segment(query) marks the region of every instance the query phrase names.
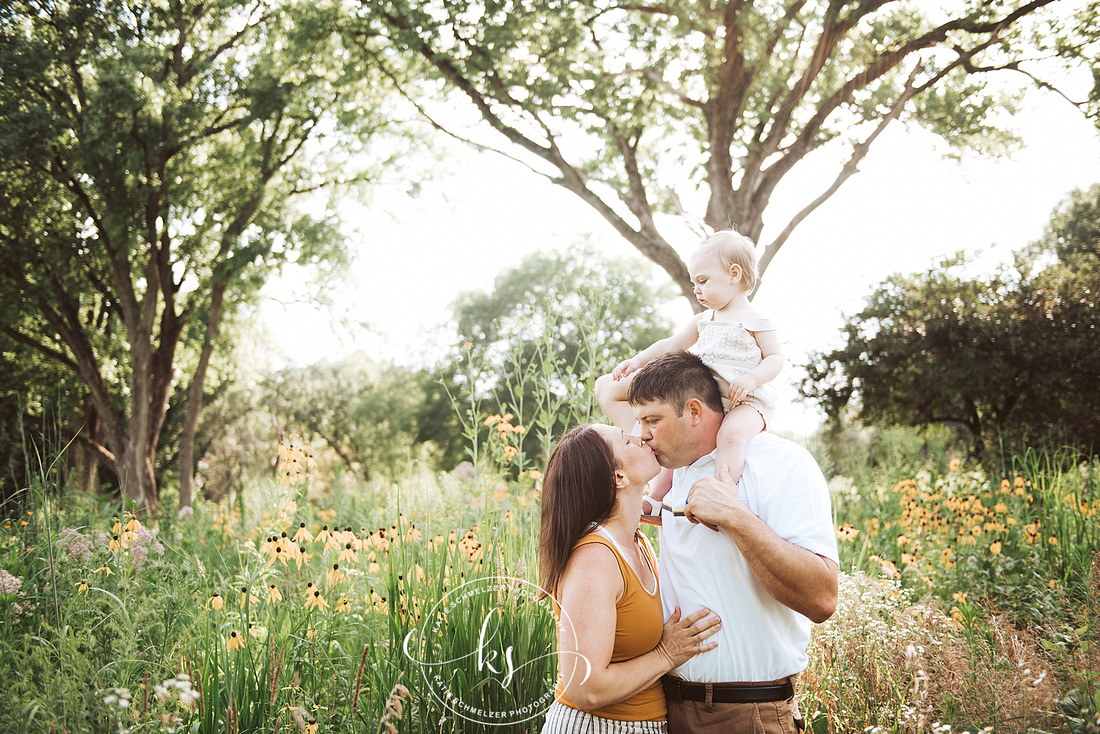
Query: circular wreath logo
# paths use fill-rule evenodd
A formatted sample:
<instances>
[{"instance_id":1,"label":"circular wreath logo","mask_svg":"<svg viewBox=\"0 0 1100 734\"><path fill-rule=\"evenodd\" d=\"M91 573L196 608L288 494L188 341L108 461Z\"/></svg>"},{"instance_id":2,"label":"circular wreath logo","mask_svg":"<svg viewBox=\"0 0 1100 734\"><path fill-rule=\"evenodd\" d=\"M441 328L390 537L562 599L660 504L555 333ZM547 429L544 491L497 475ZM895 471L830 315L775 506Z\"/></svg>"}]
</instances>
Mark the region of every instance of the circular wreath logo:
<instances>
[{"instance_id":1,"label":"circular wreath logo","mask_svg":"<svg viewBox=\"0 0 1100 734\"><path fill-rule=\"evenodd\" d=\"M406 656L418 665L423 680L432 697L451 713L475 724L501 726L522 723L543 714L555 698L555 664L556 620L550 598L537 586L524 580L510 577L487 577L467 582L447 592L425 617L422 625L407 635L403 645Z\"/></svg>"}]
</instances>

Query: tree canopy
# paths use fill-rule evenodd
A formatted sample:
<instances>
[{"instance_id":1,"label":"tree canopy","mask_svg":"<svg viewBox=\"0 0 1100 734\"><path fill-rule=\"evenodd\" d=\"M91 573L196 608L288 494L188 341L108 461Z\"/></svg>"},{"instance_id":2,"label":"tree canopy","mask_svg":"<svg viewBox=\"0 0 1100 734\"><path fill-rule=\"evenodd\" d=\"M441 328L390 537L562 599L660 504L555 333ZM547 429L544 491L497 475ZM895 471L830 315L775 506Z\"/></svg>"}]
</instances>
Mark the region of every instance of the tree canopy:
<instances>
[{"instance_id":1,"label":"tree canopy","mask_svg":"<svg viewBox=\"0 0 1100 734\"><path fill-rule=\"evenodd\" d=\"M967 260L963 256L920 274L892 276L869 297L863 310L847 318L843 330L845 345L837 349L813 354L800 393L818 402L832 419L849 409L864 423L913 425L946 424L964 428L977 452L996 440L1015 450L1036 442L1056 431L1090 450L1100 445L1100 354L1095 350L1100 329L1100 263L1094 255L1100 231L1094 227L1100 207L1100 185L1087 192L1076 192L1053 217L1045 237L1017 255L1015 265L981 277L966 275Z\"/></svg>"},{"instance_id":2,"label":"tree canopy","mask_svg":"<svg viewBox=\"0 0 1100 734\"><path fill-rule=\"evenodd\" d=\"M696 309L685 264L657 227L657 214L676 211L703 212L705 223L715 229L733 226L765 248L760 265L763 272L799 224L851 178L881 133L895 121L927 128L955 148L995 154L1014 140L995 113L1012 110L1015 93L1035 83L1048 86L1031 66L1033 56L1058 56L1073 64L1088 64L1086 34L1097 11L1095 3L1069 22L1051 0L955 0L937 7L889 0L788 0L780 2L674 0L628 5L610 0L412 1L362 0L360 47L381 65L434 125L475 145L511 156L588 203L640 252L666 271ZM800 175L809 156L836 161L835 178L785 222L765 224L767 210L784 179ZM449 122L448 110L436 101L442 88L471 107L483 124L471 129Z\"/></svg>"},{"instance_id":3,"label":"tree canopy","mask_svg":"<svg viewBox=\"0 0 1100 734\"><path fill-rule=\"evenodd\" d=\"M126 497L152 512L159 501L152 460L171 400L185 406L180 453L182 506L190 505L191 452L207 371L224 315L252 297L271 270L289 261L322 263L341 251L332 220L313 217L289 206L288 201L353 173L332 173L319 137L351 128L363 140L379 129L378 92L365 83L369 72L344 54L335 7L324 3L281 3L276 0L179 0L135 6L113 0L11 0L0 11L0 175L0 337L4 351L31 349L74 374L102 433L80 432L81 441L115 474Z\"/></svg>"}]
</instances>

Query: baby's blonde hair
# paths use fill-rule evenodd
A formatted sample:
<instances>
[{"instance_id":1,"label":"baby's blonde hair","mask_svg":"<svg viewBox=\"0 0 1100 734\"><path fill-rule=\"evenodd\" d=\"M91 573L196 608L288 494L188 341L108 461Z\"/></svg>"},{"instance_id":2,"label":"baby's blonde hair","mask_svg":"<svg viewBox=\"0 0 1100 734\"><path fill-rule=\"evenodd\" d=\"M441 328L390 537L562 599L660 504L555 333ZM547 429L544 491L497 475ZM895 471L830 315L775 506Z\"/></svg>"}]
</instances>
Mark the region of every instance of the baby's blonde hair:
<instances>
[{"instance_id":1,"label":"baby's blonde hair","mask_svg":"<svg viewBox=\"0 0 1100 734\"><path fill-rule=\"evenodd\" d=\"M758 278L755 245L749 238L733 230L723 230L715 233L706 238L699 246L697 253L706 256L719 258L726 272L734 265L738 265L742 272L743 292L751 292L755 286Z\"/></svg>"}]
</instances>

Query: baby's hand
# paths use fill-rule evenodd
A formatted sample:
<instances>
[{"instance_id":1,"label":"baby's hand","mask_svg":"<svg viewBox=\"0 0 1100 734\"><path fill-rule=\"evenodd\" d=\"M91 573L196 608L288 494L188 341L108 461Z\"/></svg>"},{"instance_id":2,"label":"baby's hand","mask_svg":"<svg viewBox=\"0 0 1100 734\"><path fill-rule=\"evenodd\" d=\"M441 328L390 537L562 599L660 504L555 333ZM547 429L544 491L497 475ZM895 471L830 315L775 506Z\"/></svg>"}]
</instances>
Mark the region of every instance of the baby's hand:
<instances>
[{"instance_id":1,"label":"baby's hand","mask_svg":"<svg viewBox=\"0 0 1100 734\"><path fill-rule=\"evenodd\" d=\"M728 396L731 402L735 405L740 403L747 397L749 393L756 389L759 385L755 379L746 374L736 378L731 381Z\"/></svg>"},{"instance_id":2,"label":"baby's hand","mask_svg":"<svg viewBox=\"0 0 1100 734\"><path fill-rule=\"evenodd\" d=\"M637 370L636 359L630 359L622 362L613 370L611 374L613 381L619 381L633 372Z\"/></svg>"}]
</instances>

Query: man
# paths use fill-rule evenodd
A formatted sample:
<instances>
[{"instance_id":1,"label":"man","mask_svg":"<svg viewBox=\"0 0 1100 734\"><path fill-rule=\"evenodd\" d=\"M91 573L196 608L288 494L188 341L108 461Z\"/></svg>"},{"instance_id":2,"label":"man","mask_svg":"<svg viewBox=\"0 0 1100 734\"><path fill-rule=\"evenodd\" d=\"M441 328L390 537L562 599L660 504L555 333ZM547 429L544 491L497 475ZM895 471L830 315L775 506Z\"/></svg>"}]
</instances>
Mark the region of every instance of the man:
<instances>
[{"instance_id":1,"label":"man","mask_svg":"<svg viewBox=\"0 0 1100 734\"><path fill-rule=\"evenodd\" d=\"M644 442L650 446L661 465L675 469L672 489L665 498L660 540L659 582L666 617L677 604L685 615L706 606L723 620L716 650L698 655L665 677L670 732L793 732L800 725L791 678L806 668L812 622L822 622L834 613L837 598L838 558L827 486L820 469L805 449L769 433L761 433L746 444L746 465L740 482L734 486L724 467L715 478L714 456L717 433L723 418L721 396L709 370L695 354L674 351L653 360L634 375L627 395Z\"/></svg>"}]
</instances>

